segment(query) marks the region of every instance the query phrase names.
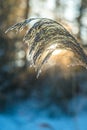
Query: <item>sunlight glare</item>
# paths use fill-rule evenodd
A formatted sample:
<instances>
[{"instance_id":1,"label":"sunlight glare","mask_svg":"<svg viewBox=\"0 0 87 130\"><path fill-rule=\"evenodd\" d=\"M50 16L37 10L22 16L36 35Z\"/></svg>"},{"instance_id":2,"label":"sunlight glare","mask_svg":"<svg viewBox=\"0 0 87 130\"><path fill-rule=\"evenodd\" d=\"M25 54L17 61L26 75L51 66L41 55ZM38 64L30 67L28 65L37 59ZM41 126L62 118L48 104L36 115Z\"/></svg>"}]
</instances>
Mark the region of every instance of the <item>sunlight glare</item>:
<instances>
[{"instance_id":1,"label":"sunlight glare","mask_svg":"<svg viewBox=\"0 0 87 130\"><path fill-rule=\"evenodd\" d=\"M61 53L62 51L62 49L57 49L59 50L55 50L52 54L53 55L57 55Z\"/></svg>"}]
</instances>

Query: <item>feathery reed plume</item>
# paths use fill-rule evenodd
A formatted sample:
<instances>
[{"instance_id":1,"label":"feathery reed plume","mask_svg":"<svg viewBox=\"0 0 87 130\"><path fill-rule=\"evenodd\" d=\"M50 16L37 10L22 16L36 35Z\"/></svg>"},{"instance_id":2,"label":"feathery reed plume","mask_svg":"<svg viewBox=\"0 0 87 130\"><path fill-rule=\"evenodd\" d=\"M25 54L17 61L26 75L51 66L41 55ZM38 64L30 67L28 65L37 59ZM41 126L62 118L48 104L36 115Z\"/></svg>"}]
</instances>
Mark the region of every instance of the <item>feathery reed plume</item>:
<instances>
[{"instance_id":1,"label":"feathery reed plume","mask_svg":"<svg viewBox=\"0 0 87 130\"><path fill-rule=\"evenodd\" d=\"M80 61L82 66L87 67L87 57L82 47L81 46L73 36L59 23L53 20L46 18L30 18L32 19L27 19L14 25L7 30L6 33L12 30L20 31L31 22L34 20L35 20L35 22L31 28L27 31L23 39L24 42L28 43L29 49L28 53L29 63L31 66L35 67L39 74L44 63L48 61L48 60L52 54L56 49L65 49L73 52L76 58Z\"/></svg>"}]
</instances>

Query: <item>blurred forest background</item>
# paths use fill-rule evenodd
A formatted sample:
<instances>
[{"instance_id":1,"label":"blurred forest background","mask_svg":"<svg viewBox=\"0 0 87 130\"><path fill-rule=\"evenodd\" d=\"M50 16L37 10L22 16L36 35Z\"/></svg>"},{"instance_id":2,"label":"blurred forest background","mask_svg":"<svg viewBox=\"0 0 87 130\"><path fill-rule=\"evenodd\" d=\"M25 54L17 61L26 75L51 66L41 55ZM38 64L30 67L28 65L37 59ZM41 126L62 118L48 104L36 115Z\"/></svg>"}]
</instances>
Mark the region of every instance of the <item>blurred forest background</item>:
<instances>
[{"instance_id":1,"label":"blurred forest background","mask_svg":"<svg viewBox=\"0 0 87 130\"><path fill-rule=\"evenodd\" d=\"M70 101L75 98L76 100L79 98L81 99L79 103L78 108L80 110L84 109L87 110L87 76L87 72L84 68L80 67L80 68L75 67L69 70L70 72L68 76L66 76L67 71L65 69L63 72L56 66L52 68L48 68L47 70L42 72L42 73L38 79L36 77L36 73L32 67L30 70L27 64L26 53L27 46L25 46L22 40L26 30L26 27L20 34L16 34L12 32L5 34L5 30L12 25L25 19L31 17L45 17L55 19L55 20L60 22L78 38L79 41L83 46L86 53L87 49L86 51L87 43L87 0L33 0L0 0L0 110L1 112L8 111L8 108L12 107L15 104L21 101L31 98L39 101L37 104L42 108L48 107L53 104L60 106L65 113L73 114L73 104L72 107L68 105L69 101ZM53 116L51 112L50 116Z\"/></svg>"}]
</instances>

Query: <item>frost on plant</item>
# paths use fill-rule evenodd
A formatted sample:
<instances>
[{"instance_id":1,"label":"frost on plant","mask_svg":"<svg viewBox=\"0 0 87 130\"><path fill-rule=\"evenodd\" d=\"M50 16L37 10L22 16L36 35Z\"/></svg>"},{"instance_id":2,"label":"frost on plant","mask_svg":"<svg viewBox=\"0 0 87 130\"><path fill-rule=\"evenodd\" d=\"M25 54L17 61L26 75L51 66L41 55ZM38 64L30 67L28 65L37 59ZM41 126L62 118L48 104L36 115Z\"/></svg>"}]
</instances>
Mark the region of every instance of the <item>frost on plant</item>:
<instances>
[{"instance_id":1,"label":"frost on plant","mask_svg":"<svg viewBox=\"0 0 87 130\"><path fill-rule=\"evenodd\" d=\"M73 36L59 23L53 20L46 18L30 18L32 19L27 19L14 25L8 29L7 29L6 33L12 30L16 30L18 32L24 29L24 27L28 25L30 22L35 21L31 28L27 31L23 39L23 41L27 43L29 46L28 51L29 49L27 56L28 54L29 64L29 65L35 67L35 71L36 69L38 73L37 76L39 76L39 74L41 71L42 66L46 63L54 51L58 49L65 49L73 52L76 58L80 61L82 66L87 67L87 57L82 47L81 46Z\"/></svg>"}]
</instances>

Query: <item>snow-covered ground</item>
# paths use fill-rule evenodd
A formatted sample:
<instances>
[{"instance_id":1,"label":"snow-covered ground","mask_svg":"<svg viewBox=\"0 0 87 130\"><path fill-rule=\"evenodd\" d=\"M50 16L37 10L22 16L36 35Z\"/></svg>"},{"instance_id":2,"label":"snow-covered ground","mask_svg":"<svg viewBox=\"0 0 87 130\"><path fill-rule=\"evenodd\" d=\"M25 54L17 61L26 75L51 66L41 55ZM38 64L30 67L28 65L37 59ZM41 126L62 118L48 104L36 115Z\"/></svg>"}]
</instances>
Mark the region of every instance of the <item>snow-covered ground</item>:
<instances>
[{"instance_id":1,"label":"snow-covered ground","mask_svg":"<svg viewBox=\"0 0 87 130\"><path fill-rule=\"evenodd\" d=\"M58 108L54 105L53 105L49 108L44 109L38 108L38 104L37 106L34 101L31 101L31 102L28 100L19 104L13 105L15 106L6 113L0 114L0 130L87 130L87 112L85 110L80 112L74 116L70 116L66 114L63 113L60 108ZM72 103L71 102L70 105L73 104L72 106L76 105ZM85 104L87 100L83 102ZM81 100L83 103L82 99ZM53 112L53 116L52 114Z\"/></svg>"},{"instance_id":2,"label":"snow-covered ground","mask_svg":"<svg viewBox=\"0 0 87 130\"><path fill-rule=\"evenodd\" d=\"M58 118L52 119L47 117L39 116L38 118L38 114L34 120L30 120L27 116L23 116L23 117L18 115L14 116L4 115L0 115L0 130L20 130L18 129L23 130L87 130L87 114L83 114L76 117L77 118L72 118L63 116L57 119Z\"/></svg>"}]
</instances>

